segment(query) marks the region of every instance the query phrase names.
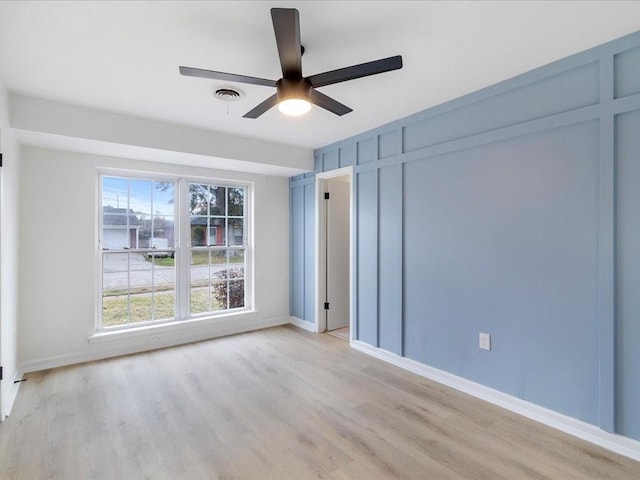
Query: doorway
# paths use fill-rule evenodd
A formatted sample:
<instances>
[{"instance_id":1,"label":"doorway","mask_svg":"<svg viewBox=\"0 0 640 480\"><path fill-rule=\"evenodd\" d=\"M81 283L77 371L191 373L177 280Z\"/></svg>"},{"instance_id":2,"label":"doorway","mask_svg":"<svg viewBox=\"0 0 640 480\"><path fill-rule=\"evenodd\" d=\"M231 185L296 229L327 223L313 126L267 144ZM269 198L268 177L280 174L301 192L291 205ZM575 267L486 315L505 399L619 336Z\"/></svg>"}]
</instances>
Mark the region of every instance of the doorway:
<instances>
[{"instance_id":1,"label":"doorway","mask_svg":"<svg viewBox=\"0 0 640 480\"><path fill-rule=\"evenodd\" d=\"M318 237L317 246L317 298L318 312L317 331L329 333L349 341L352 339L351 317L352 267L351 257L352 221L352 168L348 167L316 175L318 200L317 229Z\"/></svg>"}]
</instances>

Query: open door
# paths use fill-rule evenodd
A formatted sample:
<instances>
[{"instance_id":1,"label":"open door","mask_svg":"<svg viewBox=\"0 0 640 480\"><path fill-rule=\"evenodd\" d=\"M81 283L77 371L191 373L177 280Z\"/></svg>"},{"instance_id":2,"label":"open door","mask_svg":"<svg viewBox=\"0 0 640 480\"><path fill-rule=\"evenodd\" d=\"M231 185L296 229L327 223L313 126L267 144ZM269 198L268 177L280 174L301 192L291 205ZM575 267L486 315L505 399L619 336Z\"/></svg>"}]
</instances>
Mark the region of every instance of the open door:
<instances>
[{"instance_id":1,"label":"open door","mask_svg":"<svg viewBox=\"0 0 640 480\"><path fill-rule=\"evenodd\" d=\"M318 295L319 313L318 332L332 332L350 341L351 294L351 168L346 172L341 170L318 175L319 212L318 219Z\"/></svg>"}]
</instances>

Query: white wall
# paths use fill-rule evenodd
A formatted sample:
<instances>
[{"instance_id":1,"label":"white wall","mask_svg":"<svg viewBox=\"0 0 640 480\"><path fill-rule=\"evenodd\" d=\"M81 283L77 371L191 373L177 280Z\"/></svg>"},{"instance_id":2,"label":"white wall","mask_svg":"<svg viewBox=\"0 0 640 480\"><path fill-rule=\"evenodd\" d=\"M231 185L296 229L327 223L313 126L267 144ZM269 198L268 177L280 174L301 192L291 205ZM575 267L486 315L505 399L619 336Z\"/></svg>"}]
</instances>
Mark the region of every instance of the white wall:
<instances>
[{"instance_id":1,"label":"white wall","mask_svg":"<svg viewBox=\"0 0 640 480\"><path fill-rule=\"evenodd\" d=\"M4 418L9 413L17 392L18 384L12 383L18 378L17 363L18 287L18 199L19 165L20 149L9 128L8 113L8 95L4 86L0 82L0 150L3 154L2 181L0 188L0 326L0 360L3 367L4 380L2 381L0 402L2 410L0 418Z\"/></svg>"},{"instance_id":2,"label":"white wall","mask_svg":"<svg viewBox=\"0 0 640 480\"><path fill-rule=\"evenodd\" d=\"M20 269L20 292L19 361L25 371L29 371L216 336L273 324L288 322L289 229L288 178L268 176L122 159L23 146L21 160L20 205L20 232L21 244ZM95 329L97 271L96 262L97 208L96 203L97 171L99 167L210 177L254 182L255 290L255 313L242 314L227 320L191 322L179 329L168 328L140 334L134 338L115 335L108 340L88 342Z\"/></svg>"}]
</instances>

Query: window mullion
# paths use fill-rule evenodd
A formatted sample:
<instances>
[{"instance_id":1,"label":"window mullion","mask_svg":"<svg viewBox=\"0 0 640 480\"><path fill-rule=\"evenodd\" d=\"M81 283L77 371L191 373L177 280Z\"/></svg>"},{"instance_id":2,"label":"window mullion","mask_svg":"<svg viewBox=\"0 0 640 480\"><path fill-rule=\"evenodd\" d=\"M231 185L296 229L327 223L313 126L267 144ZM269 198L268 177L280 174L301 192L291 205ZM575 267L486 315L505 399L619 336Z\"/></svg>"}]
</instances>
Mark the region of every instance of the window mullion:
<instances>
[{"instance_id":1,"label":"window mullion","mask_svg":"<svg viewBox=\"0 0 640 480\"><path fill-rule=\"evenodd\" d=\"M130 257L130 253L126 253L127 257L127 324L131 324L131 278Z\"/></svg>"},{"instance_id":2,"label":"window mullion","mask_svg":"<svg viewBox=\"0 0 640 480\"><path fill-rule=\"evenodd\" d=\"M207 247L208 249L208 270L207 287L208 309L210 312L212 309L212 286L213 288L212 279L212 251L211 247Z\"/></svg>"},{"instance_id":3,"label":"window mullion","mask_svg":"<svg viewBox=\"0 0 640 480\"><path fill-rule=\"evenodd\" d=\"M131 324L131 258L131 254L127 252L127 324ZM130 249L130 217L129 212L130 208L131 186L131 181L129 178L127 181L127 197L125 213L126 215L126 245L123 247Z\"/></svg>"},{"instance_id":4,"label":"window mullion","mask_svg":"<svg viewBox=\"0 0 640 480\"><path fill-rule=\"evenodd\" d=\"M178 234L178 241L176 259L176 268L175 272L176 280L176 304L177 318L184 319L189 316L190 304L190 282L191 246L189 242L190 221L188 196L189 192L188 182L184 179L180 179L177 183L177 188L178 192L175 212L176 218L176 224L179 225Z\"/></svg>"},{"instance_id":5,"label":"window mullion","mask_svg":"<svg viewBox=\"0 0 640 480\"><path fill-rule=\"evenodd\" d=\"M230 253L229 245L227 245L225 257L225 268L227 272L227 280L226 278L227 286L227 303L226 307L228 310L230 306L231 290L231 280L230 276L231 276ZM229 237L228 230L227 232L227 238ZM228 222L228 216L227 219Z\"/></svg>"},{"instance_id":6,"label":"window mullion","mask_svg":"<svg viewBox=\"0 0 640 480\"><path fill-rule=\"evenodd\" d=\"M156 256L152 253L151 274L151 291L150 293L151 297L150 306L150 310L151 320L156 320L155 297L155 270ZM148 253L147 256L148 259Z\"/></svg>"}]
</instances>

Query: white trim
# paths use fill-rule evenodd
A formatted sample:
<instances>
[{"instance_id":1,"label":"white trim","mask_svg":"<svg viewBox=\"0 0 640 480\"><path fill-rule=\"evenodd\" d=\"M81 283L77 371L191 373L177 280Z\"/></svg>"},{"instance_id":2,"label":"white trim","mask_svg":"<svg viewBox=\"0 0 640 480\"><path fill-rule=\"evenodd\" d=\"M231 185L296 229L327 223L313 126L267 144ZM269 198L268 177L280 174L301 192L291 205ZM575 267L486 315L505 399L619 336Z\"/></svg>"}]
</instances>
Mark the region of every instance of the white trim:
<instances>
[{"instance_id":1,"label":"white trim","mask_svg":"<svg viewBox=\"0 0 640 480\"><path fill-rule=\"evenodd\" d=\"M421 363L369 345L355 339L350 345L355 349L421 376L463 392L516 413L624 456L640 462L640 442L617 434L606 432L595 426L504 393Z\"/></svg>"},{"instance_id":2,"label":"white trim","mask_svg":"<svg viewBox=\"0 0 640 480\"><path fill-rule=\"evenodd\" d=\"M250 321L257 315L258 311L246 310L241 310L237 311L227 311L221 315L213 316L213 315L197 317L185 320L146 322L142 325L134 325L124 328L102 329L87 337L88 343L99 343L109 341L154 335L166 334L172 332L179 332L195 328L216 328L216 325L225 325L225 322L233 321L234 323Z\"/></svg>"},{"instance_id":3,"label":"white trim","mask_svg":"<svg viewBox=\"0 0 640 480\"><path fill-rule=\"evenodd\" d=\"M314 254L315 270L315 290L314 294L315 308L315 332L326 332L326 316L323 306L322 294L325 282L324 280L325 274L324 269L320 267L324 264L323 237L326 210L323 205L324 188L325 184L324 179L318 174L314 177L315 199L315 250Z\"/></svg>"},{"instance_id":4,"label":"white trim","mask_svg":"<svg viewBox=\"0 0 640 480\"><path fill-rule=\"evenodd\" d=\"M192 247L190 241L190 216L187 210L189 203L189 183L212 185L230 188L243 188L245 192L243 218L244 245L222 245L216 248L223 249L236 247L244 250L244 265L245 307L241 313L253 312L255 302L254 235L253 231L254 219L254 196L255 182L243 180L236 181L210 177L163 173L98 166L96 170L96 236L95 245L97 260L96 282L97 286L95 293L97 298L94 309L96 335L89 337L91 343L107 331L120 330L124 331L132 329L127 324L112 328L102 327L103 283L103 261L105 252L102 248L103 242L103 186L105 177L113 177L127 180L129 190L131 180L136 179L154 182L161 181L174 184L174 245L169 247L177 260L174 265L175 291L176 296L175 319L164 319L150 320L149 324L167 324L172 325L177 322L185 323L191 320L201 320L203 315L189 314L190 270L188 266ZM149 251L149 248L141 249L137 248L113 249L109 253L141 253ZM130 190L127 197L127 210L129 206L131 194ZM214 316L214 312L205 312L204 316ZM234 313L230 310L223 310L221 314ZM225 219L229 219L227 206L225 210Z\"/></svg>"},{"instance_id":5,"label":"white trim","mask_svg":"<svg viewBox=\"0 0 640 480\"><path fill-rule=\"evenodd\" d=\"M317 333L317 328L316 324L311 322L305 321L296 317L291 316L289 320L289 323L293 325L313 333Z\"/></svg>"},{"instance_id":6,"label":"white trim","mask_svg":"<svg viewBox=\"0 0 640 480\"><path fill-rule=\"evenodd\" d=\"M234 319L216 324L215 328L205 328L201 325L192 323L193 328L183 328L177 331L172 331L161 334L154 332L149 332L143 335L119 340L123 344L119 346L108 345L108 349L104 349L47 357L22 363L19 370L25 373L32 372L69 365L147 351L199 341L271 327L282 325L289 323L289 317L277 317L265 319L249 319L242 321Z\"/></svg>"},{"instance_id":7,"label":"white trim","mask_svg":"<svg viewBox=\"0 0 640 480\"><path fill-rule=\"evenodd\" d=\"M4 249L3 248L2 233L5 229L4 224L4 212L3 208L4 202L2 201L5 191L3 168L0 168L0 363L2 363L3 356L2 353L2 337L6 330L2 326L4 322L3 310L4 298L4 290L2 276L2 263ZM4 417L3 412L11 410L5 406L5 398L6 382L0 381L0 421L2 421ZM2 128L0 128L0 148L3 148L2 135ZM0 94L5 95L6 90L0 86L1 91Z\"/></svg>"}]
</instances>

